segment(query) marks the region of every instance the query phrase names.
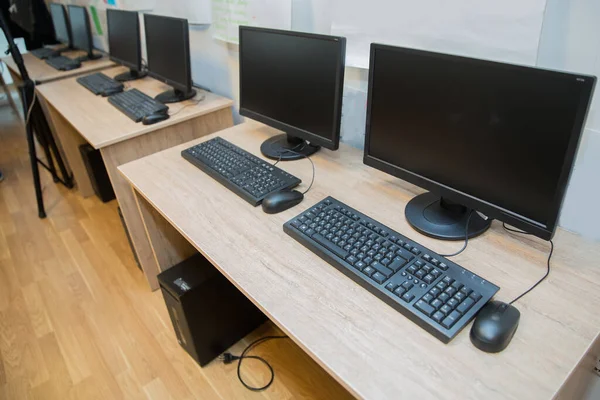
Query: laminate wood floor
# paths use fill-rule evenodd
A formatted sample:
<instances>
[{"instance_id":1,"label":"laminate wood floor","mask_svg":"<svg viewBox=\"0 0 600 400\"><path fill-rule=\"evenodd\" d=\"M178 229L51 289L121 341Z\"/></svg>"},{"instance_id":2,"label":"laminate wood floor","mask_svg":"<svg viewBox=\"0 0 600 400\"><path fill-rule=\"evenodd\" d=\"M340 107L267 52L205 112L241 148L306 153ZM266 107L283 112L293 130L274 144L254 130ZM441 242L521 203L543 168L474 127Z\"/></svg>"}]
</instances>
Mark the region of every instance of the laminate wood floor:
<instances>
[{"instance_id":1,"label":"laminate wood floor","mask_svg":"<svg viewBox=\"0 0 600 400\"><path fill-rule=\"evenodd\" d=\"M276 372L275 382L268 390L258 393L247 391L237 380L235 364L225 365L216 361L202 369L179 347L160 293L150 291L135 263L117 213L117 201L104 204L95 198L83 199L75 192L53 183L48 172L42 172L43 188L48 216L46 220L38 220L25 137L22 125L8 105L0 107L0 167L6 178L0 185L0 399L286 399L299 398L340 399L351 398L350 394L298 347L289 340L275 340L259 346L255 352L269 360ZM268 371L258 363L247 361L243 373L250 383L259 385L268 379ZM237 355L252 340L264 335L280 333L273 324L267 323L233 347L231 351Z\"/></svg>"}]
</instances>

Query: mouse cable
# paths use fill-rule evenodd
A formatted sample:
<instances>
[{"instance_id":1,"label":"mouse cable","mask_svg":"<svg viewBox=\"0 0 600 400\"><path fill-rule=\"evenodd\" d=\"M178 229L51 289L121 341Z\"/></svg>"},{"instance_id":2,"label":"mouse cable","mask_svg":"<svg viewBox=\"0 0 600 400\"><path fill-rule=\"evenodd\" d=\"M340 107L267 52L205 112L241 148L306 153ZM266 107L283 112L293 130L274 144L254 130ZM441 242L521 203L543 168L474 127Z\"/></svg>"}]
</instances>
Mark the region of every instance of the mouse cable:
<instances>
[{"instance_id":1,"label":"mouse cable","mask_svg":"<svg viewBox=\"0 0 600 400\"><path fill-rule=\"evenodd\" d=\"M310 161L312 168L312 176L311 181L308 187L302 194L306 194L312 187L314 183L316 172L315 164L314 163L310 156L304 155L306 154L299 153L291 149L285 149L282 153L288 152L296 154L301 156L307 159ZM281 161L282 154L280 152L279 157L279 159L272 165L275 166ZM299 145L295 146L294 149L295 149L301 145L300 143Z\"/></svg>"},{"instance_id":2,"label":"mouse cable","mask_svg":"<svg viewBox=\"0 0 600 400\"><path fill-rule=\"evenodd\" d=\"M187 104L183 106L173 113L170 113L167 115L172 116L173 116L177 114L187 107L194 106L198 104L205 99L205 95L202 93L200 93L200 97L195 99L195 100L193 103Z\"/></svg>"},{"instance_id":3,"label":"mouse cable","mask_svg":"<svg viewBox=\"0 0 600 400\"><path fill-rule=\"evenodd\" d=\"M474 214L474 210L472 209L467 219L465 229L465 240L464 244L462 248L456 252L451 254L440 254L440 256L447 257L451 257L456 256L462 253L467 248L469 239L468 230L469 232L469 226L471 219L472 215Z\"/></svg>"},{"instance_id":4,"label":"mouse cable","mask_svg":"<svg viewBox=\"0 0 600 400\"><path fill-rule=\"evenodd\" d=\"M275 376L275 372L269 362L260 356L248 355L249 351L255 347L267 341L278 339L289 339L289 336L266 336L256 340L247 346L241 354L240 356L235 356L228 352L222 354L219 358L225 364L229 364L235 361L238 361L237 370L237 375L240 382L249 390L257 392L262 391L270 387L274 380ZM245 382L241 375L241 367L243 359L254 359L260 361L267 366L270 372L271 376L268 382L263 387L257 387L251 386Z\"/></svg>"},{"instance_id":5,"label":"mouse cable","mask_svg":"<svg viewBox=\"0 0 600 400\"><path fill-rule=\"evenodd\" d=\"M547 278L550 272L551 264L551 260L554 250L554 244L552 240L548 240L551 246L549 254L547 260L547 269L545 275L532 286L513 300L508 303L511 305L533 290L535 288L543 281ZM532 235L531 233L514 229L507 227L505 223L503 223L503 228L509 232L527 235Z\"/></svg>"}]
</instances>

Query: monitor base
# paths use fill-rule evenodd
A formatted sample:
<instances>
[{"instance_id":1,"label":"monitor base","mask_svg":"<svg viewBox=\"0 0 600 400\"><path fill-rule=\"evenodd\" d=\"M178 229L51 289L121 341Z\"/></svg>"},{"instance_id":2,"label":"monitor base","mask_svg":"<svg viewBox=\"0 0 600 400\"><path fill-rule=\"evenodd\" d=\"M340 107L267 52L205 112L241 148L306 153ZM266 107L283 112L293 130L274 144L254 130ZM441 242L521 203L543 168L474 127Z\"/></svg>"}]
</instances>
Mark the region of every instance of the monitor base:
<instances>
[{"instance_id":1,"label":"monitor base","mask_svg":"<svg viewBox=\"0 0 600 400\"><path fill-rule=\"evenodd\" d=\"M99 59L103 57L103 55L98 53L88 53L88 54L81 56L77 58L77 61L82 62L95 60Z\"/></svg>"},{"instance_id":2,"label":"monitor base","mask_svg":"<svg viewBox=\"0 0 600 400\"><path fill-rule=\"evenodd\" d=\"M466 223L471 210L466 207L435 195L429 192L426 192L411 199L405 209L405 216L410 225L416 230L421 233L434 238L445 240L465 240L465 233ZM485 232L491 225L491 219L485 220L476 212L474 212L469 223L469 229L468 234L469 238L475 237Z\"/></svg>"},{"instance_id":3,"label":"monitor base","mask_svg":"<svg viewBox=\"0 0 600 400\"><path fill-rule=\"evenodd\" d=\"M131 81L143 78L147 76L147 72L139 72L135 70L131 69L130 71L120 74L114 77L113 79L119 82L124 82Z\"/></svg>"},{"instance_id":4,"label":"monitor base","mask_svg":"<svg viewBox=\"0 0 600 400\"><path fill-rule=\"evenodd\" d=\"M261 144L261 152L265 157L276 160L285 161L291 161L301 159L309 156L317 152L320 148L320 146L313 145L302 139L286 134L281 134L268 139Z\"/></svg>"},{"instance_id":5,"label":"monitor base","mask_svg":"<svg viewBox=\"0 0 600 400\"><path fill-rule=\"evenodd\" d=\"M187 93L176 89L172 89L161 93L156 96L154 99L164 104L175 103L191 99L196 96L196 91L192 89Z\"/></svg>"}]
</instances>

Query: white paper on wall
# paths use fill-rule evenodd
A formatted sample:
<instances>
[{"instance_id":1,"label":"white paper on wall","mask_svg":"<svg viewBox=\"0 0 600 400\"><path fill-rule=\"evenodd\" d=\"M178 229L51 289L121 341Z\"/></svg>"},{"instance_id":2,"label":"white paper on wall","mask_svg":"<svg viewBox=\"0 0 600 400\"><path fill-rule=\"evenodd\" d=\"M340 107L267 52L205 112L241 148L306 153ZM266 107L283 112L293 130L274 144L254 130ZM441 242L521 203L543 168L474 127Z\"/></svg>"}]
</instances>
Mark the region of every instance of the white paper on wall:
<instances>
[{"instance_id":1,"label":"white paper on wall","mask_svg":"<svg viewBox=\"0 0 600 400\"><path fill-rule=\"evenodd\" d=\"M333 0L333 9L332 34L347 37L347 66L368 68L370 44L374 42L422 49L535 66L545 8L547 0L418 0Z\"/></svg>"},{"instance_id":2,"label":"white paper on wall","mask_svg":"<svg viewBox=\"0 0 600 400\"><path fill-rule=\"evenodd\" d=\"M214 37L218 39L233 43L239 43L238 32L239 25L244 25L264 27L279 29L291 29L292 5L290 0L212 0L212 4Z\"/></svg>"}]
</instances>

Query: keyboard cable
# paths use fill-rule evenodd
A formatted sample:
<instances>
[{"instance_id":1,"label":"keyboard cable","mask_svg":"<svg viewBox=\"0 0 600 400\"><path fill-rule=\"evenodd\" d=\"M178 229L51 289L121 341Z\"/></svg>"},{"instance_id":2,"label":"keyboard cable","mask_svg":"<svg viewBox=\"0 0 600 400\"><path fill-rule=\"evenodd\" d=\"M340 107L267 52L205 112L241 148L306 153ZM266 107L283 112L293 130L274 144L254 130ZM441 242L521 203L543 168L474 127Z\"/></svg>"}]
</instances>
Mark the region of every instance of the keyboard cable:
<instances>
[{"instance_id":1,"label":"keyboard cable","mask_svg":"<svg viewBox=\"0 0 600 400\"><path fill-rule=\"evenodd\" d=\"M229 364L235 361L238 361L237 368L237 375L239 380L242 384L245 387L249 390L257 392L262 391L270 387L274 380L275 376L274 370L267 360L259 356L249 355L250 350L263 343L271 340L282 339L289 339L289 336L265 336L249 344L239 356L234 355L229 352L224 353L218 358L225 364ZM271 376L268 382L263 387L257 387L251 386L244 381L241 374L242 361L246 359L254 359L259 361L266 365L270 372Z\"/></svg>"},{"instance_id":2,"label":"keyboard cable","mask_svg":"<svg viewBox=\"0 0 600 400\"><path fill-rule=\"evenodd\" d=\"M523 297L534 289L549 276L550 271L551 267L551 260L554 250L554 245L553 240L549 240L550 245L551 245L549 254L547 260L547 268L546 272L543 277L539 280L527 290L521 294L508 303L511 305ZM514 229L507 227L505 223L503 223L503 228L507 231L513 233L528 235L532 235L531 233Z\"/></svg>"},{"instance_id":3,"label":"keyboard cable","mask_svg":"<svg viewBox=\"0 0 600 400\"><path fill-rule=\"evenodd\" d=\"M468 245L469 239L469 235L468 235L471 218L474 213L474 210L472 209L469 214L466 222L465 229L465 240L464 244L462 248L456 252L451 254L440 254L441 256L446 257L451 257L456 256L460 254L465 251Z\"/></svg>"},{"instance_id":4,"label":"keyboard cable","mask_svg":"<svg viewBox=\"0 0 600 400\"><path fill-rule=\"evenodd\" d=\"M299 153L291 149L285 149L282 153L288 152L293 153L297 155L299 155L305 158L309 161L310 161L312 168L312 176L311 181L308 187L302 194L306 194L312 187L315 179L316 171L315 165L313 161L310 157L311 156L304 155L306 154ZM272 165L275 166L281 161L282 154L280 152L279 157L279 159ZM304 143L300 143L292 149L295 149Z\"/></svg>"},{"instance_id":5,"label":"keyboard cable","mask_svg":"<svg viewBox=\"0 0 600 400\"><path fill-rule=\"evenodd\" d=\"M173 113L170 113L167 115L172 116L173 116L177 114L187 107L194 106L198 104L205 99L205 97L204 93L199 93L200 97L201 98L197 98L193 103L187 104L183 106Z\"/></svg>"}]
</instances>

